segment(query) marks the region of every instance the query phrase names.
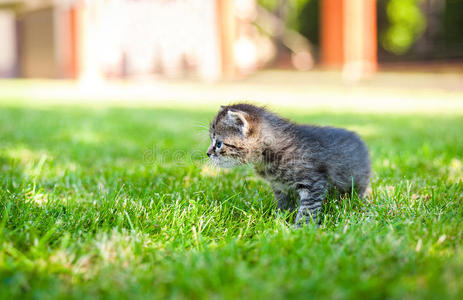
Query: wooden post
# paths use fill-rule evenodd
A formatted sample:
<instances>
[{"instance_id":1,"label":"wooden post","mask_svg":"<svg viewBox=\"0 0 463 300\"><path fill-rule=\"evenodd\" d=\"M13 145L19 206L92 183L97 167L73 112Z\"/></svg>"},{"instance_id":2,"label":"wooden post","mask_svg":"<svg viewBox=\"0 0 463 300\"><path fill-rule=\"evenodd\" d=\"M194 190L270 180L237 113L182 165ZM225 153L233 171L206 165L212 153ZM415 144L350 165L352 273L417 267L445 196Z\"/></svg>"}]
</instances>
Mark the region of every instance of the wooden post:
<instances>
[{"instance_id":1,"label":"wooden post","mask_svg":"<svg viewBox=\"0 0 463 300\"><path fill-rule=\"evenodd\" d=\"M70 30L69 28L70 34L70 62L69 66L70 68L69 73L73 79L78 79L80 69L79 68L79 48L78 50L79 42L78 38L79 30L79 23L78 14L79 12L78 7L74 6L69 9L69 24Z\"/></svg>"},{"instance_id":2,"label":"wooden post","mask_svg":"<svg viewBox=\"0 0 463 300\"><path fill-rule=\"evenodd\" d=\"M344 63L343 70L344 74L347 79L358 79L370 75L376 71L377 67L377 42L376 19L376 0L344 0Z\"/></svg>"},{"instance_id":3,"label":"wooden post","mask_svg":"<svg viewBox=\"0 0 463 300\"><path fill-rule=\"evenodd\" d=\"M233 78L235 74L234 54L235 32L234 1L230 0L217 0L218 20L218 25L219 29L218 31L220 43L220 48L222 67L222 73L223 77L228 78Z\"/></svg>"},{"instance_id":4,"label":"wooden post","mask_svg":"<svg viewBox=\"0 0 463 300\"><path fill-rule=\"evenodd\" d=\"M343 12L344 0L321 0L320 4L321 40L321 57L323 66L330 68L341 68L344 62L343 44L344 46L343 37Z\"/></svg>"},{"instance_id":5,"label":"wooden post","mask_svg":"<svg viewBox=\"0 0 463 300\"><path fill-rule=\"evenodd\" d=\"M376 0L321 0L321 32L322 64L327 67L333 67L342 68L346 78L351 79L357 79L371 74L377 70L377 41L376 18Z\"/></svg>"}]
</instances>

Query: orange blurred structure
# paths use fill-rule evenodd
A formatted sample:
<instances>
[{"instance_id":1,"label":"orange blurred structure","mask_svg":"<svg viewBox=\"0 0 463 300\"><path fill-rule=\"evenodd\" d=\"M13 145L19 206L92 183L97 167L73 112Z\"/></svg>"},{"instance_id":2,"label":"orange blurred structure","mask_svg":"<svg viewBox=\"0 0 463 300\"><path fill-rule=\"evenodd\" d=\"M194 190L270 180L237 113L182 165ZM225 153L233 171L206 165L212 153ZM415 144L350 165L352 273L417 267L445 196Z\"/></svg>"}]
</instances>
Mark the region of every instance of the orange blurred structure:
<instances>
[{"instance_id":1,"label":"orange blurred structure","mask_svg":"<svg viewBox=\"0 0 463 300\"><path fill-rule=\"evenodd\" d=\"M233 46L235 41L235 21L233 13L233 0L218 0L217 3L218 27L220 39L221 55L221 63L222 75L225 77L232 78L235 73Z\"/></svg>"},{"instance_id":2,"label":"orange blurred structure","mask_svg":"<svg viewBox=\"0 0 463 300\"><path fill-rule=\"evenodd\" d=\"M343 29L343 19L344 17L343 0L322 0L320 5L321 15L320 24L321 22L321 38L322 60L323 64L327 67L341 67L344 62L344 53L343 40L344 36Z\"/></svg>"},{"instance_id":3,"label":"orange blurred structure","mask_svg":"<svg viewBox=\"0 0 463 300\"><path fill-rule=\"evenodd\" d=\"M369 75L376 71L377 67L377 41L376 18L376 0L321 0L321 14L322 64L327 67L343 68L344 73L347 78L354 79Z\"/></svg>"}]
</instances>

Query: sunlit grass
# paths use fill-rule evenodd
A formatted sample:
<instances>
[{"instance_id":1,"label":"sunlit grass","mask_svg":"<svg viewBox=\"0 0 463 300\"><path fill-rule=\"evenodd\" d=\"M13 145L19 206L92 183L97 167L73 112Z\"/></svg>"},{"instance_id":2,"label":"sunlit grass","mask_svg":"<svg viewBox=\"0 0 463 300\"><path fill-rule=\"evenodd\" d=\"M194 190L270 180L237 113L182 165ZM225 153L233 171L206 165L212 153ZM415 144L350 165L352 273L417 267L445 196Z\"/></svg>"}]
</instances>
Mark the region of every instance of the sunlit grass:
<instances>
[{"instance_id":1,"label":"sunlit grass","mask_svg":"<svg viewBox=\"0 0 463 300\"><path fill-rule=\"evenodd\" d=\"M359 132L365 139L371 152L374 174L369 194L364 201L355 198L325 205L324 223L318 228L310 226L301 230L292 229L290 215L275 214L270 186L245 167L230 171L217 170L206 164L204 152L209 143L206 127L215 110L132 108L99 108L66 106L28 107L10 104L0 109L0 298L131 298L272 298L461 298L463 294L463 173L462 164L463 142L463 117L459 115L397 115L330 113L283 111L286 116L302 122L346 127Z\"/></svg>"}]
</instances>

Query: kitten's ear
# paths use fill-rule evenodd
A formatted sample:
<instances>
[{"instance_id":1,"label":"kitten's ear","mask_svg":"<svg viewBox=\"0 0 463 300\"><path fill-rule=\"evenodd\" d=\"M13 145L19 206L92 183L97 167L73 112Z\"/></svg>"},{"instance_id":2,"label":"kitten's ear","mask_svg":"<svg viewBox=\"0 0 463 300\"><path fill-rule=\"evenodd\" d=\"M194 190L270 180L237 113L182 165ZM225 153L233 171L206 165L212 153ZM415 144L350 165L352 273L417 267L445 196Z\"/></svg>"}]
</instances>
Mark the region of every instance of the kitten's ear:
<instances>
[{"instance_id":1,"label":"kitten's ear","mask_svg":"<svg viewBox=\"0 0 463 300\"><path fill-rule=\"evenodd\" d=\"M238 127L241 132L244 136L247 136L249 132L249 123L247 119L248 118L248 114L244 112L235 110L228 110L227 115L227 119L228 117L227 123L231 126Z\"/></svg>"},{"instance_id":2,"label":"kitten's ear","mask_svg":"<svg viewBox=\"0 0 463 300\"><path fill-rule=\"evenodd\" d=\"M226 107L227 106L222 106L224 105L220 106L219 112L223 111Z\"/></svg>"}]
</instances>

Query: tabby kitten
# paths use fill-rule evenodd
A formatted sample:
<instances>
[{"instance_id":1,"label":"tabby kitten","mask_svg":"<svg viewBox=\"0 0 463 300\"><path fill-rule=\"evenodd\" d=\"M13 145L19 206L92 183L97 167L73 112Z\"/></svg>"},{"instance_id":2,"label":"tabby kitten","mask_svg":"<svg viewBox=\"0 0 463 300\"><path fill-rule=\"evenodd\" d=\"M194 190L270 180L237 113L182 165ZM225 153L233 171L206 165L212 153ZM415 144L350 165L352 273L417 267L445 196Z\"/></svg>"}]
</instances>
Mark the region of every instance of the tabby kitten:
<instances>
[{"instance_id":1,"label":"tabby kitten","mask_svg":"<svg viewBox=\"0 0 463 300\"><path fill-rule=\"evenodd\" d=\"M370 162L367 148L360 138L354 133L346 130L337 128L295 124L272 113L263 108L247 104L237 104L228 106L222 106L210 125L210 133L211 143L206 153L214 165L221 167L231 167L241 164L252 164L256 172L271 183L278 206L280 210L295 209L296 204L293 195L298 196L300 202L296 218L296 226L316 220L323 201L329 189L333 188L342 194L351 193L353 188L359 196L363 196L369 184L370 174Z\"/></svg>"}]
</instances>

